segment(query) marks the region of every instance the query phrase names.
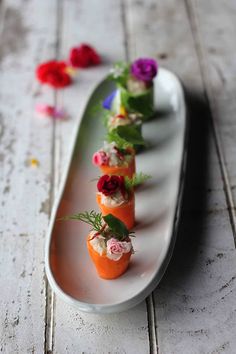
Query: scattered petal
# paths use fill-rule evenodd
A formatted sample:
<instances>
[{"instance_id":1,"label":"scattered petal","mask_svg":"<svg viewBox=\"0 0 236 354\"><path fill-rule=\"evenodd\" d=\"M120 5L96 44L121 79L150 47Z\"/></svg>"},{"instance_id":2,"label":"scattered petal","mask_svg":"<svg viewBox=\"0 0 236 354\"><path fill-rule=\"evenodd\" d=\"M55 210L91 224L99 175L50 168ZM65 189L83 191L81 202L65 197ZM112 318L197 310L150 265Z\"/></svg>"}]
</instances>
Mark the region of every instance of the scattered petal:
<instances>
[{"instance_id":1,"label":"scattered petal","mask_svg":"<svg viewBox=\"0 0 236 354\"><path fill-rule=\"evenodd\" d=\"M35 158L31 158L29 162L30 166L34 168L37 168L39 165L39 161Z\"/></svg>"},{"instance_id":2,"label":"scattered petal","mask_svg":"<svg viewBox=\"0 0 236 354\"><path fill-rule=\"evenodd\" d=\"M47 116L52 116L54 108L54 107L49 105L43 104L37 104L35 108L36 112L40 114L40 115Z\"/></svg>"},{"instance_id":3,"label":"scattered petal","mask_svg":"<svg viewBox=\"0 0 236 354\"><path fill-rule=\"evenodd\" d=\"M71 84L71 78L66 71L67 66L66 62L62 61L57 61L53 60L41 64L37 67L36 72L36 76L39 81L43 84L47 84L57 89L63 88Z\"/></svg>"},{"instance_id":4,"label":"scattered petal","mask_svg":"<svg viewBox=\"0 0 236 354\"><path fill-rule=\"evenodd\" d=\"M97 65L101 63L101 59L96 50L87 44L82 44L78 47L74 47L70 50L69 59L71 66L78 68L84 68Z\"/></svg>"},{"instance_id":5,"label":"scattered petal","mask_svg":"<svg viewBox=\"0 0 236 354\"><path fill-rule=\"evenodd\" d=\"M67 113L66 112L63 108L56 108L55 106L53 113L52 118L59 119L67 119L68 117Z\"/></svg>"},{"instance_id":6,"label":"scattered petal","mask_svg":"<svg viewBox=\"0 0 236 354\"><path fill-rule=\"evenodd\" d=\"M36 112L43 116L48 117L50 117L56 119L66 119L68 116L66 112L63 108L59 108L52 106L44 104L37 104L35 108Z\"/></svg>"}]
</instances>

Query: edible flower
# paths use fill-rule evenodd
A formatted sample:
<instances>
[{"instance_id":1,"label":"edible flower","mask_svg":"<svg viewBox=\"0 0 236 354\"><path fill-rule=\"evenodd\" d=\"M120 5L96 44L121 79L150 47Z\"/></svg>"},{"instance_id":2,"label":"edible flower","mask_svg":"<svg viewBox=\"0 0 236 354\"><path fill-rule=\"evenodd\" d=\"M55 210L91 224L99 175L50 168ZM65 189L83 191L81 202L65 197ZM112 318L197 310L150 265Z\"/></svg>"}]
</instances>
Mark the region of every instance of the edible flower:
<instances>
[{"instance_id":1,"label":"edible flower","mask_svg":"<svg viewBox=\"0 0 236 354\"><path fill-rule=\"evenodd\" d=\"M84 68L97 65L101 63L101 59L96 50L87 44L81 44L81 45L77 47L73 47L70 51L69 57L69 61L72 67L79 68Z\"/></svg>"},{"instance_id":2,"label":"edible flower","mask_svg":"<svg viewBox=\"0 0 236 354\"><path fill-rule=\"evenodd\" d=\"M154 59L148 58L139 58L132 63L131 68L131 72L133 76L139 80L143 81L147 83L151 82L153 78L157 75L158 68L157 63Z\"/></svg>"},{"instance_id":3,"label":"edible flower","mask_svg":"<svg viewBox=\"0 0 236 354\"><path fill-rule=\"evenodd\" d=\"M112 238L107 241L107 254L108 258L110 258L114 260L119 260L125 252L126 253L127 253L131 251L132 247L131 242L129 242L123 241L125 242L120 241L115 238Z\"/></svg>"},{"instance_id":4,"label":"edible flower","mask_svg":"<svg viewBox=\"0 0 236 354\"><path fill-rule=\"evenodd\" d=\"M67 86L71 84L71 79L70 75L66 72L67 64L63 61L57 61L53 60L41 64L37 67L36 72L36 76L39 81L43 84L47 84L57 89L66 87Z\"/></svg>"},{"instance_id":5,"label":"edible flower","mask_svg":"<svg viewBox=\"0 0 236 354\"><path fill-rule=\"evenodd\" d=\"M127 115L127 112L124 106L120 106L119 110L119 114L125 116Z\"/></svg>"},{"instance_id":6,"label":"edible flower","mask_svg":"<svg viewBox=\"0 0 236 354\"><path fill-rule=\"evenodd\" d=\"M64 119L68 116L63 108L57 108L57 107L45 104L37 104L35 108L36 112L43 116L50 117L56 119Z\"/></svg>"},{"instance_id":7,"label":"edible flower","mask_svg":"<svg viewBox=\"0 0 236 354\"><path fill-rule=\"evenodd\" d=\"M104 151L98 151L94 153L92 160L93 164L97 166L106 165L108 165L109 161L109 157L107 155Z\"/></svg>"},{"instance_id":8,"label":"edible flower","mask_svg":"<svg viewBox=\"0 0 236 354\"><path fill-rule=\"evenodd\" d=\"M111 110L112 104L112 103L117 92L117 90L113 91L110 95L105 98L102 104L103 108L109 110Z\"/></svg>"},{"instance_id":9,"label":"edible flower","mask_svg":"<svg viewBox=\"0 0 236 354\"><path fill-rule=\"evenodd\" d=\"M104 175L98 179L97 187L98 191L102 193L106 196L110 196L115 193L119 191L122 193L122 196L125 192L125 187L124 180L124 176L118 176L114 175L110 176L108 175Z\"/></svg>"}]
</instances>

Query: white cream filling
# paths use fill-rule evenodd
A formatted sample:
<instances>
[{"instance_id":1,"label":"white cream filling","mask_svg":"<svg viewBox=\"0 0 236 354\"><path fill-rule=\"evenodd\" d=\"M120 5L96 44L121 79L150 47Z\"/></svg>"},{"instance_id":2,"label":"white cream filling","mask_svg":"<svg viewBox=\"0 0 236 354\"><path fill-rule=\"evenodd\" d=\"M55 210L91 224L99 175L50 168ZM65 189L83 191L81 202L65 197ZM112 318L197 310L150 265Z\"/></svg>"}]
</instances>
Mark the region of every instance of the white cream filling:
<instances>
[{"instance_id":1,"label":"white cream filling","mask_svg":"<svg viewBox=\"0 0 236 354\"><path fill-rule=\"evenodd\" d=\"M119 126L123 126L128 125L132 123L132 121L128 116L123 118L115 117L116 116L111 116L109 119L108 124L109 128L115 128Z\"/></svg>"},{"instance_id":2,"label":"white cream filling","mask_svg":"<svg viewBox=\"0 0 236 354\"><path fill-rule=\"evenodd\" d=\"M102 193L100 193L101 197L101 203L106 206L109 207L116 207L121 205L127 201L127 199L123 197L122 193L119 191L117 191L117 192L110 196L107 196Z\"/></svg>"},{"instance_id":3,"label":"white cream filling","mask_svg":"<svg viewBox=\"0 0 236 354\"><path fill-rule=\"evenodd\" d=\"M105 251L106 254L106 249L105 238L103 236L99 235L93 238L93 239L89 241L94 250L98 253L100 254L98 255L103 255ZM97 232L93 231L90 234L91 239L95 234Z\"/></svg>"},{"instance_id":4,"label":"white cream filling","mask_svg":"<svg viewBox=\"0 0 236 354\"><path fill-rule=\"evenodd\" d=\"M146 91L147 90L145 82L134 78L129 78L127 82L127 88L130 93L136 94L140 94Z\"/></svg>"},{"instance_id":5,"label":"white cream filling","mask_svg":"<svg viewBox=\"0 0 236 354\"><path fill-rule=\"evenodd\" d=\"M109 159L109 166L117 166L128 165L131 160L131 155L127 154L128 155L124 155L124 160L121 160L118 155L117 153L116 146L115 142L108 143L105 140L103 148L99 151L101 151L105 152Z\"/></svg>"}]
</instances>

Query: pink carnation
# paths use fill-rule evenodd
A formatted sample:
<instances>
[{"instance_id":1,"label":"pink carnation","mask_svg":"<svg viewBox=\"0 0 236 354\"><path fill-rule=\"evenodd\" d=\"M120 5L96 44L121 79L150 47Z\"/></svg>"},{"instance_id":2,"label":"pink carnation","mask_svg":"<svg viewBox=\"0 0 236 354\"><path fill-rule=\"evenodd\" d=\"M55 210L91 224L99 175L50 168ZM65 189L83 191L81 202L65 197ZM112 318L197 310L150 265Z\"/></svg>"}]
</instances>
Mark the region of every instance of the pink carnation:
<instances>
[{"instance_id":1,"label":"pink carnation","mask_svg":"<svg viewBox=\"0 0 236 354\"><path fill-rule=\"evenodd\" d=\"M102 151L97 151L99 152L94 153L92 160L93 164L97 166L106 165L108 165L109 159L109 158L106 153Z\"/></svg>"},{"instance_id":2,"label":"pink carnation","mask_svg":"<svg viewBox=\"0 0 236 354\"><path fill-rule=\"evenodd\" d=\"M124 253L127 253L131 251L132 245L131 247L131 242L125 242L127 241L121 242L114 238L112 238L107 241L107 256L112 259L117 261L118 260L121 258Z\"/></svg>"}]
</instances>

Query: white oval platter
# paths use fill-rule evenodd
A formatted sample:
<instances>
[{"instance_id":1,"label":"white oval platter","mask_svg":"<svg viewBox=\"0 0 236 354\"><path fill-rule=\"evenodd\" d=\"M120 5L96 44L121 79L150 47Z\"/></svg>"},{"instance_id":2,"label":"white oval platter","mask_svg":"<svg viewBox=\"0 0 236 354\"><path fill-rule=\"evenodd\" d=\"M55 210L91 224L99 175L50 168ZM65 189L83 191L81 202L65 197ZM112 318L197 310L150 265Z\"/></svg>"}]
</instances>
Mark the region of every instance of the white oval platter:
<instances>
[{"instance_id":1,"label":"white oval platter","mask_svg":"<svg viewBox=\"0 0 236 354\"><path fill-rule=\"evenodd\" d=\"M97 313L110 313L123 311L134 306L146 298L159 283L167 267L174 247L179 216L186 161L187 121L186 107L184 93L181 83L175 75L166 69L160 68L158 76L154 81L156 116L144 124L143 129L144 137L149 146L136 157L137 170L152 176L151 180L137 190L136 195L136 237L132 240L135 252L131 259L130 265L126 273L116 280L102 280L97 275L86 248L86 239L89 229L87 225L76 221L57 221L59 217L87 210L98 210L95 199L96 183L90 181L100 175L98 169L92 165L91 158L94 152L101 147L105 133L101 117L94 113L93 107L99 104L114 88L112 83L106 79L99 84L88 101L74 144L70 162L63 178L61 188L53 209L46 241L45 266L48 279L51 286L55 293L67 302L82 311Z\"/></svg>"}]
</instances>

